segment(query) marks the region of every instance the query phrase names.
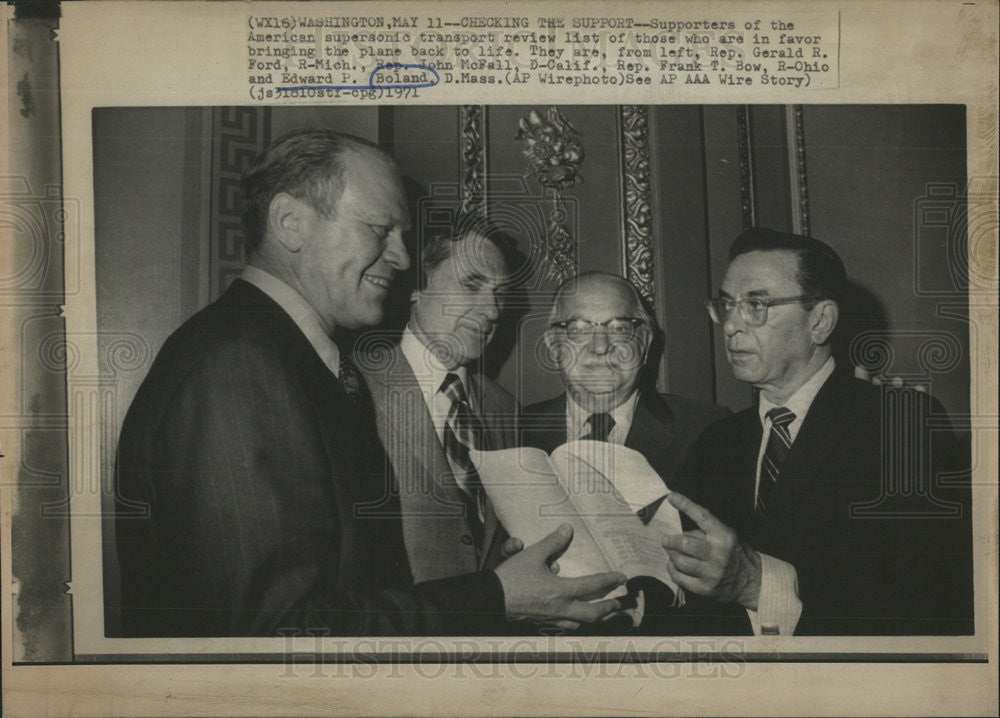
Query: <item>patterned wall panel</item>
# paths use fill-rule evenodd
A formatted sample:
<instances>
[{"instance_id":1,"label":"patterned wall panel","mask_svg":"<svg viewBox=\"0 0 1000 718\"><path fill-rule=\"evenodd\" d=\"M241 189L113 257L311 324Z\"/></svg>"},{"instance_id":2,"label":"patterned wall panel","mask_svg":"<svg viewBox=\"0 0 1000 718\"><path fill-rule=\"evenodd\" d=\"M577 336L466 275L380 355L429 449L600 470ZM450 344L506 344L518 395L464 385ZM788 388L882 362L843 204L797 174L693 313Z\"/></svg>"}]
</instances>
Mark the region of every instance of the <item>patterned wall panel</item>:
<instances>
[{"instance_id":1,"label":"patterned wall panel","mask_svg":"<svg viewBox=\"0 0 1000 718\"><path fill-rule=\"evenodd\" d=\"M807 235L811 233L806 162L806 154L803 115L802 105L786 105L786 129L788 140L788 148L791 190L793 230L798 233Z\"/></svg>"},{"instance_id":2,"label":"patterned wall panel","mask_svg":"<svg viewBox=\"0 0 1000 718\"><path fill-rule=\"evenodd\" d=\"M625 105L620 108L619 117L622 178L621 182L623 218L623 264L627 277L650 304L655 306L655 289L652 244L651 203L651 185L649 147L649 126L648 107Z\"/></svg>"},{"instance_id":3,"label":"patterned wall panel","mask_svg":"<svg viewBox=\"0 0 1000 718\"><path fill-rule=\"evenodd\" d=\"M747 230L757 225L756 209L757 211L752 134L749 105L738 105L737 110L737 139L739 162L742 220L743 229Z\"/></svg>"},{"instance_id":4,"label":"patterned wall panel","mask_svg":"<svg viewBox=\"0 0 1000 718\"><path fill-rule=\"evenodd\" d=\"M240 177L253 160L264 148L270 137L270 112L268 108L239 107L225 107L215 109L213 116L213 135L210 267L210 299L215 300L241 272L244 266L243 237L240 201Z\"/></svg>"},{"instance_id":5,"label":"patterned wall panel","mask_svg":"<svg viewBox=\"0 0 1000 718\"><path fill-rule=\"evenodd\" d=\"M463 214L483 211L486 200L486 189L487 155L485 138L486 134L486 107L478 105L462 105L460 109L460 142L461 210Z\"/></svg>"}]
</instances>

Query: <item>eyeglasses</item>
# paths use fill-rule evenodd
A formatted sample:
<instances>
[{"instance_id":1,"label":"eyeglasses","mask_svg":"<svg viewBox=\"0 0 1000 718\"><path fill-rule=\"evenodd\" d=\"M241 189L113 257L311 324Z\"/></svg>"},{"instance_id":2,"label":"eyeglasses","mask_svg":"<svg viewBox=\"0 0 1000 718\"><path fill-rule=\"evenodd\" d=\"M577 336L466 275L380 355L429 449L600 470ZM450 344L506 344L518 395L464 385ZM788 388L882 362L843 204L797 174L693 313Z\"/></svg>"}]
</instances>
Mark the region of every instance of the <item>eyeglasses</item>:
<instances>
[{"instance_id":1,"label":"eyeglasses","mask_svg":"<svg viewBox=\"0 0 1000 718\"><path fill-rule=\"evenodd\" d=\"M705 303L712 321L717 324L725 323L734 309L739 308L740 316L746 324L752 327L761 327L768 321L768 307L796 303L817 301L819 297L808 295L800 295L792 297L772 298L752 298L739 300L728 297L720 297L708 300Z\"/></svg>"},{"instance_id":2,"label":"eyeglasses","mask_svg":"<svg viewBox=\"0 0 1000 718\"><path fill-rule=\"evenodd\" d=\"M616 344L627 343L634 338L639 328L645 324L643 319L632 317L621 317L610 319L604 322L594 322L582 319L575 319L551 323L550 328L563 333L568 340L575 344L585 344L591 340L598 328L602 328L609 342Z\"/></svg>"}]
</instances>

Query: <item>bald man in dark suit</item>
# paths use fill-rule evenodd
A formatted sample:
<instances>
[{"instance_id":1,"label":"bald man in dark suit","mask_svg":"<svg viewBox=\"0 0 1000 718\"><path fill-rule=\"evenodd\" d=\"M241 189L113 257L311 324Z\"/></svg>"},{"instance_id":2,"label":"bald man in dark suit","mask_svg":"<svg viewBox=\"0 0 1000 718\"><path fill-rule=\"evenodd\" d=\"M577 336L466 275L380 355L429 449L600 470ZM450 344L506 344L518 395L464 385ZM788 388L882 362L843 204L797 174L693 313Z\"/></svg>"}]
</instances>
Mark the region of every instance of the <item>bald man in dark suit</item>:
<instances>
[{"instance_id":1,"label":"bald man in dark suit","mask_svg":"<svg viewBox=\"0 0 1000 718\"><path fill-rule=\"evenodd\" d=\"M673 479L704 427L731 414L727 409L710 403L671 394L660 394L641 382L656 326L634 286L622 277L593 270L566 281L556 292L544 341L565 382L566 394L525 407L519 432L521 444L549 451L570 440L589 439L621 444L642 454L663 481L666 489L674 488ZM686 600L683 609L669 587L651 579L632 582L632 595L638 599L638 587L643 588L641 633L699 634L716 631L720 613L710 606L711 621L706 624L698 596ZM628 619L618 618L608 623L584 629L606 633L635 632ZM659 511L674 511L660 499L638 513L643 522L654 521ZM733 625L743 625L738 617Z\"/></svg>"},{"instance_id":2,"label":"bald man in dark suit","mask_svg":"<svg viewBox=\"0 0 1000 718\"><path fill-rule=\"evenodd\" d=\"M655 328L654 320L646 310L635 288L625 278L601 272L587 272L567 281L556 293L545 342L560 370L567 392L525 408L519 434L522 444L550 451L570 440L595 437L638 450L666 483L676 474L690 448L705 427L731 412L717 405L672 394L660 394L641 383ZM593 426L595 416L602 423L599 429Z\"/></svg>"}]
</instances>

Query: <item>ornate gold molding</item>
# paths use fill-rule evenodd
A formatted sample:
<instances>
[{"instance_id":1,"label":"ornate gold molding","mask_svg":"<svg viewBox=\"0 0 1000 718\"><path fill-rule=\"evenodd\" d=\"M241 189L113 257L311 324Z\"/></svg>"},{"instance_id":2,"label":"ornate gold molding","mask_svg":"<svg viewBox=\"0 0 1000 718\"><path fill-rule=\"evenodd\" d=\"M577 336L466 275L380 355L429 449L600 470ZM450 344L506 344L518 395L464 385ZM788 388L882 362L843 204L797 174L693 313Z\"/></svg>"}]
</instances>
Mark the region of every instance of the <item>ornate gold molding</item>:
<instances>
[{"instance_id":1,"label":"ornate gold molding","mask_svg":"<svg viewBox=\"0 0 1000 718\"><path fill-rule=\"evenodd\" d=\"M639 291L645 300L652 304L655 297L651 227L651 188L649 146L649 123L647 107L638 105L622 105L619 110L623 223L623 262L626 276Z\"/></svg>"},{"instance_id":2,"label":"ornate gold molding","mask_svg":"<svg viewBox=\"0 0 1000 718\"><path fill-rule=\"evenodd\" d=\"M461 105L460 110L460 139L461 213L484 212L486 204L486 179L487 163L485 138L486 134L486 107L479 105Z\"/></svg>"},{"instance_id":3,"label":"ornate gold molding","mask_svg":"<svg viewBox=\"0 0 1000 718\"><path fill-rule=\"evenodd\" d=\"M793 228L794 232L806 235L810 234L809 200L807 179L805 145L802 105L787 105L786 110L786 132L788 139L789 149L788 154L791 197L791 209Z\"/></svg>"},{"instance_id":4,"label":"ornate gold molding","mask_svg":"<svg viewBox=\"0 0 1000 718\"><path fill-rule=\"evenodd\" d=\"M746 230L756 226L756 191L754 173L750 116L750 109L748 105L738 105L737 110L737 138L739 165L742 220L743 229Z\"/></svg>"}]
</instances>

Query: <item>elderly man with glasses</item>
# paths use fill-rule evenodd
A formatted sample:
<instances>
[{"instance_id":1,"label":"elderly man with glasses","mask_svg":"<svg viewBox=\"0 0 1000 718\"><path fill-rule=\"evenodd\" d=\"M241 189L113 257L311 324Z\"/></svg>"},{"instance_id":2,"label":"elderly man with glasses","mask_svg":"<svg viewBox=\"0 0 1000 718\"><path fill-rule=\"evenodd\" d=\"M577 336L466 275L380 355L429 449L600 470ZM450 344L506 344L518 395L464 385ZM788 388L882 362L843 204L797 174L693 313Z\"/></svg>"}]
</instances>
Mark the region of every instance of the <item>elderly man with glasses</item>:
<instances>
[{"instance_id":1,"label":"elderly man with glasses","mask_svg":"<svg viewBox=\"0 0 1000 718\"><path fill-rule=\"evenodd\" d=\"M565 282L556 292L544 341L554 367L560 371L567 393L526 407L522 433L522 443L549 451L574 438L607 441L632 448L642 453L664 480L674 475L691 444L708 424L727 415L728 411L712 404L658 392L643 381L656 326L634 286L620 276L595 271L583 273Z\"/></svg>"},{"instance_id":2,"label":"elderly man with glasses","mask_svg":"<svg viewBox=\"0 0 1000 718\"><path fill-rule=\"evenodd\" d=\"M905 388L876 387L837 366L830 346L847 280L843 261L829 245L809 237L756 228L737 237L730 250L730 263L718 296L707 303L710 316L721 329L734 376L758 390L758 404L709 427L698 440L669 501L692 521L685 534L664 538L673 579L690 595L711 599L721 609L746 614L754 633L791 635L962 634L972 633L971 529L968 486L969 452L959 446L942 407L925 393Z\"/></svg>"},{"instance_id":3,"label":"elderly man with glasses","mask_svg":"<svg viewBox=\"0 0 1000 718\"><path fill-rule=\"evenodd\" d=\"M565 281L556 291L544 339L551 365L559 371L567 392L525 408L521 428L521 443L550 452L565 442L580 439L603 441L626 446L642 454L668 486L704 427L731 414L727 409L705 402L655 391L647 365L657 326L634 286L621 276L592 270ZM632 598L645 604L641 632L704 633L697 616L692 622L682 623L691 610L677 610L673 593L661 584L643 583L644 601L633 591ZM641 519L648 524L660 510L673 511L660 500L638 512ZM621 618L603 624L604 633L632 630L627 619ZM590 626L587 631L600 632L600 627ZM718 625L713 611L712 625Z\"/></svg>"}]
</instances>

